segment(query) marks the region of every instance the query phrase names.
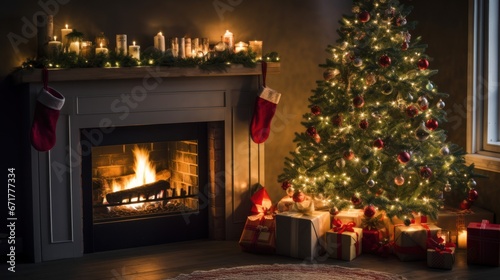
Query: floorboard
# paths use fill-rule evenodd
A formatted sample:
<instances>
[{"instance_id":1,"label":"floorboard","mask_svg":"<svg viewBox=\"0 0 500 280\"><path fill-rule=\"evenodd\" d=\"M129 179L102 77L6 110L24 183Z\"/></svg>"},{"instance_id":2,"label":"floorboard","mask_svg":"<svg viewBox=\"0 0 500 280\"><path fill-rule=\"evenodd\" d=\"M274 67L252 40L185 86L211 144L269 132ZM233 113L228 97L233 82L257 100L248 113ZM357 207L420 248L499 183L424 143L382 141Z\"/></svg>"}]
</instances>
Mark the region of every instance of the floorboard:
<instances>
[{"instance_id":1,"label":"floorboard","mask_svg":"<svg viewBox=\"0 0 500 280\"><path fill-rule=\"evenodd\" d=\"M235 241L196 240L192 241L88 254L80 258L51 261L40 263L17 264L15 273L8 272L5 264L1 264L0 279L73 280L153 280L168 279L183 273L189 273L195 270L208 270L223 267L231 267L243 265L285 263L309 263L302 260L278 255L261 255L242 252ZM466 264L466 250L457 250L455 263L452 271L428 268L425 261L402 262L393 256L386 258L372 255L364 254L350 262L336 260L329 258L316 260L316 263L337 265L362 268L389 272L401 275L409 279L479 279L484 280L499 279L500 273L500 268Z\"/></svg>"}]
</instances>

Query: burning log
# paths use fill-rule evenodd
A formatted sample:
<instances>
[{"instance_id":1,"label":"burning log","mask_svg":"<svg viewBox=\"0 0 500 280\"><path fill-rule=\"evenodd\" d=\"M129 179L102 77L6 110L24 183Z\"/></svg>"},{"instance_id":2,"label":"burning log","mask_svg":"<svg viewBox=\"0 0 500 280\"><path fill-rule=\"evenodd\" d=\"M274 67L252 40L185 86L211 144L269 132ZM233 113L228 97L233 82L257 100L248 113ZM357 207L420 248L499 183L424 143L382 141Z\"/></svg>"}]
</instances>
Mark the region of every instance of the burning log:
<instances>
[{"instance_id":1,"label":"burning log","mask_svg":"<svg viewBox=\"0 0 500 280\"><path fill-rule=\"evenodd\" d=\"M108 203L113 204L117 204L134 202L138 202L147 201L151 199L157 199L159 194L163 191L163 195L165 195L168 188L170 190L170 184L165 180L160 180L153 183L147 184L137 187L128 189L106 194L106 199Z\"/></svg>"}]
</instances>

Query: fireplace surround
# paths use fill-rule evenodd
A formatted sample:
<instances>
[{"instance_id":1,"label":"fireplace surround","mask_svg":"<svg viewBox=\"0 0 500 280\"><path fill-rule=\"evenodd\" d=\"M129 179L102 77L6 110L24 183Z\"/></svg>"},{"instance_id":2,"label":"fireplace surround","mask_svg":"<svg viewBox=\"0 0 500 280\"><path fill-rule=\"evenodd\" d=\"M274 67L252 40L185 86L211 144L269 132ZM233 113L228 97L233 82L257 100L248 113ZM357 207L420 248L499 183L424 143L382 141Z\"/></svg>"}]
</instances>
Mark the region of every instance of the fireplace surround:
<instances>
[{"instance_id":1,"label":"fireplace surround","mask_svg":"<svg viewBox=\"0 0 500 280\"><path fill-rule=\"evenodd\" d=\"M58 120L56 132L57 143L49 152L39 152L30 146L29 172L28 176L30 187L27 192L29 210L26 216L33 234L24 242L26 254L36 262L58 259L79 257L88 252L86 239L85 198L84 184L88 179L84 173L85 153L93 146L98 146L107 135L125 128L143 128L148 126L179 125L203 125L207 132L203 140L206 144L206 168L200 171L200 189L205 189L206 204L200 206L208 218L207 237L213 239L238 240L250 207L250 195L252 188L264 183L264 145L252 143L249 133L249 127L253 111L253 106L262 81L260 67L250 68L231 66L227 71L214 73L193 69L154 67L80 69L49 70L49 85L63 94L67 98ZM25 70L20 76L21 89L32 118L37 95L42 86L40 70ZM279 64L268 64L268 74L279 72ZM134 138L144 132L132 132L119 137ZM155 142L155 139L145 139L146 142Z\"/></svg>"}]
</instances>

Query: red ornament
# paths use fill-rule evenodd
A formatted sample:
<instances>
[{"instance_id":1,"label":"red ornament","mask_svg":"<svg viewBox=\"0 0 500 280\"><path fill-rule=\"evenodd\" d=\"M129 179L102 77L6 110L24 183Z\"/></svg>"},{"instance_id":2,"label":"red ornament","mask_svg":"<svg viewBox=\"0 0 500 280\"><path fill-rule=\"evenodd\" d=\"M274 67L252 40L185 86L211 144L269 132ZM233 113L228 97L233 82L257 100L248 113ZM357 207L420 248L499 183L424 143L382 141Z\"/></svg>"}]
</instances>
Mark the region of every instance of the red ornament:
<instances>
[{"instance_id":1,"label":"red ornament","mask_svg":"<svg viewBox=\"0 0 500 280\"><path fill-rule=\"evenodd\" d=\"M319 115L321 114L321 110L319 106L315 105L311 107L311 113L315 115Z\"/></svg>"},{"instance_id":2,"label":"red ornament","mask_svg":"<svg viewBox=\"0 0 500 280\"><path fill-rule=\"evenodd\" d=\"M356 108L360 108L364 106L365 102L363 97L361 96L356 96L353 100L353 104Z\"/></svg>"},{"instance_id":3,"label":"red ornament","mask_svg":"<svg viewBox=\"0 0 500 280\"><path fill-rule=\"evenodd\" d=\"M429 66L429 61L427 59L423 58L419 59L419 60L417 64L419 69L422 70L426 70Z\"/></svg>"},{"instance_id":4,"label":"red ornament","mask_svg":"<svg viewBox=\"0 0 500 280\"><path fill-rule=\"evenodd\" d=\"M431 177L433 173L432 171L429 167L425 166L420 169L420 176L425 179L429 179Z\"/></svg>"},{"instance_id":5,"label":"red ornament","mask_svg":"<svg viewBox=\"0 0 500 280\"><path fill-rule=\"evenodd\" d=\"M379 65L383 67L387 67L391 65L391 59L390 57L386 55L382 55L379 59Z\"/></svg>"},{"instance_id":6,"label":"red ornament","mask_svg":"<svg viewBox=\"0 0 500 280\"><path fill-rule=\"evenodd\" d=\"M465 210L467 210L471 208L472 204L472 202L468 200L464 199L460 204L460 209Z\"/></svg>"},{"instance_id":7,"label":"red ornament","mask_svg":"<svg viewBox=\"0 0 500 280\"><path fill-rule=\"evenodd\" d=\"M403 42L401 46L401 48L404 52L405 51L407 50L409 46L408 42Z\"/></svg>"},{"instance_id":8,"label":"red ornament","mask_svg":"<svg viewBox=\"0 0 500 280\"><path fill-rule=\"evenodd\" d=\"M351 197L351 202L355 205L357 205L361 203L361 200L358 196L354 195Z\"/></svg>"},{"instance_id":9,"label":"red ornament","mask_svg":"<svg viewBox=\"0 0 500 280\"><path fill-rule=\"evenodd\" d=\"M286 190L291 187L291 183L288 181L283 181L281 187L283 190Z\"/></svg>"},{"instance_id":10,"label":"red ornament","mask_svg":"<svg viewBox=\"0 0 500 280\"><path fill-rule=\"evenodd\" d=\"M411 157L411 156L408 152L404 151L398 154L397 158L399 162L404 164L410 161Z\"/></svg>"},{"instance_id":11,"label":"red ornament","mask_svg":"<svg viewBox=\"0 0 500 280\"><path fill-rule=\"evenodd\" d=\"M347 150L349 151L345 151L343 154L343 158L346 160L352 160L354 157L354 152L351 150Z\"/></svg>"},{"instance_id":12,"label":"red ornament","mask_svg":"<svg viewBox=\"0 0 500 280\"><path fill-rule=\"evenodd\" d=\"M306 132L309 136L314 137L316 134L317 136L317 131L315 127L309 127L306 131Z\"/></svg>"},{"instance_id":13,"label":"red ornament","mask_svg":"<svg viewBox=\"0 0 500 280\"><path fill-rule=\"evenodd\" d=\"M365 23L369 21L370 19L370 13L367 11L362 11L362 12L358 14L358 18L361 22Z\"/></svg>"},{"instance_id":14,"label":"red ornament","mask_svg":"<svg viewBox=\"0 0 500 280\"><path fill-rule=\"evenodd\" d=\"M470 189L468 193L468 200L471 201L475 201L478 197L478 193L476 189Z\"/></svg>"},{"instance_id":15,"label":"red ornament","mask_svg":"<svg viewBox=\"0 0 500 280\"><path fill-rule=\"evenodd\" d=\"M337 115L333 117L332 118L332 123L337 126L341 126L343 121L342 115Z\"/></svg>"},{"instance_id":16,"label":"red ornament","mask_svg":"<svg viewBox=\"0 0 500 280\"><path fill-rule=\"evenodd\" d=\"M365 119L364 119L360 121L359 126L361 129L367 129L369 125L368 121Z\"/></svg>"},{"instance_id":17,"label":"red ornament","mask_svg":"<svg viewBox=\"0 0 500 280\"><path fill-rule=\"evenodd\" d=\"M412 118L416 116L419 112L417 108L415 106L411 105L406 108L406 113L408 117Z\"/></svg>"},{"instance_id":18,"label":"red ornament","mask_svg":"<svg viewBox=\"0 0 500 280\"><path fill-rule=\"evenodd\" d=\"M372 205L371 204L367 206L364 209L364 215L369 218L373 217L374 216L376 212L376 208Z\"/></svg>"},{"instance_id":19,"label":"red ornament","mask_svg":"<svg viewBox=\"0 0 500 280\"><path fill-rule=\"evenodd\" d=\"M377 149L381 149L384 148L384 142L379 138L380 139L376 139L373 144L373 146L377 148Z\"/></svg>"},{"instance_id":20,"label":"red ornament","mask_svg":"<svg viewBox=\"0 0 500 280\"><path fill-rule=\"evenodd\" d=\"M293 194L292 199L295 202L299 202L299 203L304 201L305 199L305 195L304 193L300 191L297 191Z\"/></svg>"},{"instance_id":21,"label":"red ornament","mask_svg":"<svg viewBox=\"0 0 500 280\"><path fill-rule=\"evenodd\" d=\"M432 131L436 129L437 129L438 125L438 124L437 120L431 119L430 119L426 121L425 125L427 128L428 129Z\"/></svg>"}]
</instances>

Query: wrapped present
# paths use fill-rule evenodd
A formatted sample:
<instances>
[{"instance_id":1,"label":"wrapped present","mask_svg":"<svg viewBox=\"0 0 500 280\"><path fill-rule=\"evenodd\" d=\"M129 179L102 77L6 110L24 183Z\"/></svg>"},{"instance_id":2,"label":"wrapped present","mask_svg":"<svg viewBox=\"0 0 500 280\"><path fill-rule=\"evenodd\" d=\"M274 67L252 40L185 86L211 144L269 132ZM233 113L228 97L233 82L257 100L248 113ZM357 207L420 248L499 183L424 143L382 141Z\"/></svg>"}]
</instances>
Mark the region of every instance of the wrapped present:
<instances>
[{"instance_id":1,"label":"wrapped present","mask_svg":"<svg viewBox=\"0 0 500 280\"><path fill-rule=\"evenodd\" d=\"M364 211L361 209L351 209L347 210L339 211L339 213L335 215L335 219L339 219L340 220L344 223L353 222L357 225L361 225L362 224L362 220L364 216Z\"/></svg>"},{"instance_id":2,"label":"wrapped present","mask_svg":"<svg viewBox=\"0 0 500 280\"><path fill-rule=\"evenodd\" d=\"M467 264L476 264L496 266L500 266L500 224L490 224L488 220L484 220L480 223L469 223L467 230Z\"/></svg>"},{"instance_id":3,"label":"wrapped present","mask_svg":"<svg viewBox=\"0 0 500 280\"><path fill-rule=\"evenodd\" d=\"M274 254L276 249L275 240L275 220L272 216L266 215L254 215L248 217L246 222L241 236L239 242L239 244L242 250L247 252L269 254Z\"/></svg>"},{"instance_id":4,"label":"wrapped present","mask_svg":"<svg viewBox=\"0 0 500 280\"><path fill-rule=\"evenodd\" d=\"M459 231L463 230L465 232L467 225L472 222L478 222L484 220L488 220L490 223L493 222L494 217L493 213L484 209L477 207L473 206L467 210L462 210L446 207L443 209L439 210L437 219L436 224L441 228L448 231L452 242L459 243L458 241ZM461 244L459 244L460 248L462 247Z\"/></svg>"},{"instance_id":5,"label":"wrapped present","mask_svg":"<svg viewBox=\"0 0 500 280\"><path fill-rule=\"evenodd\" d=\"M311 260L319 256L322 250L324 250L326 242L325 239L326 232L330 229L330 216L329 212L315 211L309 214L298 212L289 211L287 212L279 213L275 215L276 223L276 253L282 255L298 258L302 258Z\"/></svg>"},{"instance_id":6,"label":"wrapped present","mask_svg":"<svg viewBox=\"0 0 500 280\"><path fill-rule=\"evenodd\" d=\"M418 225L414 224L410 224L409 226L401 225L395 225L395 233L393 249L398 258L402 261L425 260L429 240L436 236L442 230L434 224L422 224Z\"/></svg>"},{"instance_id":7,"label":"wrapped present","mask_svg":"<svg viewBox=\"0 0 500 280\"><path fill-rule=\"evenodd\" d=\"M275 253L276 246L275 243L275 229L274 208L267 192L264 187L262 187L252 195L251 200L253 204L251 211L254 215L248 216L239 241L239 244L242 250L247 252L269 254Z\"/></svg>"},{"instance_id":8,"label":"wrapped present","mask_svg":"<svg viewBox=\"0 0 500 280\"><path fill-rule=\"evenodd\" d=\"M383 233L378 229L373 229L363 228L362 231L362 237L363 235L362 244L362 252L365 253L377 253L381 244L381 242L383 239Z\"/></svg>"},{"instance_id":9,"label":"wrapped present","mask_svg":"<svg viewBox=\"0 0 500 280\"><path fill-rule=\"evenodd\" d=\"M339 222L336 226L329 230L326 234L326 240L327 246L326 250L330 257L343 260L350 261L360 255L362 250L362 246L361 241L363 237L363 230L360 228L356 228L354 223L350 222L346 224Z\"/></svg>"},{"instance_id":10,"label":"wrapped present","mask_svg":"<svg viewBox=\"0 0 500 280\"><path fill-rule=\"evenodd\" d=\"M427 263L428 267L444 269L452 269L455 259L455 247L442 247L444 248L427 249Z\"/></svg>"}]
</instances>

